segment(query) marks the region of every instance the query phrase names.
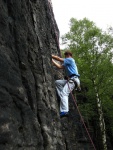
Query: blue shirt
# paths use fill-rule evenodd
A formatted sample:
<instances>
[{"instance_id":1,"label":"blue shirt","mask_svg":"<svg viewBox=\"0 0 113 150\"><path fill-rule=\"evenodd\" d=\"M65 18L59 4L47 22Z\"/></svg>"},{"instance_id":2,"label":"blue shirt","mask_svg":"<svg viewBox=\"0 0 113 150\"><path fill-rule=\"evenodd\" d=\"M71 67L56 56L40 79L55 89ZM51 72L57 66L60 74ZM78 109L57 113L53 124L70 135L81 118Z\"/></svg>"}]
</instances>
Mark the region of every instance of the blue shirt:
<instances>
[{"instance_id":1,"label":"blue shirt","mask_svg":"<svg viewBox=\"0 0 113 150\"><path fill-rule=\"evenodd\" d=\"M67 75L69 76L73 74L77 74L75 75L80 76L78 73L78 70L74 59L70 57L69 58L65 58L64 61L63 65L65 68Z\"/></svg>"}]
</instances>

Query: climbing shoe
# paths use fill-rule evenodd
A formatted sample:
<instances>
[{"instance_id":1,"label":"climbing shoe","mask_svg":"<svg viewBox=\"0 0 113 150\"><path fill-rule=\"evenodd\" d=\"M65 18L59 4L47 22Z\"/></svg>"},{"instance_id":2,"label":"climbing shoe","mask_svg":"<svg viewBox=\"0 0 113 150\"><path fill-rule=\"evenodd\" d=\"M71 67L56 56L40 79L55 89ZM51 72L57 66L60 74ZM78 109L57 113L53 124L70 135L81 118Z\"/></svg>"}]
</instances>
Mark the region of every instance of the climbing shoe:
<instances>
[{"instance_id":1,"label":"climbing shoe","mask_svg":"<svg viewBox=\"0 0 113 150\"><path fill-rule=\"evenodd\" d=\"M63 118L61 117L66 117L70 114L67 112L60 112L60 117Z\"/></svg>"}]
</instances>

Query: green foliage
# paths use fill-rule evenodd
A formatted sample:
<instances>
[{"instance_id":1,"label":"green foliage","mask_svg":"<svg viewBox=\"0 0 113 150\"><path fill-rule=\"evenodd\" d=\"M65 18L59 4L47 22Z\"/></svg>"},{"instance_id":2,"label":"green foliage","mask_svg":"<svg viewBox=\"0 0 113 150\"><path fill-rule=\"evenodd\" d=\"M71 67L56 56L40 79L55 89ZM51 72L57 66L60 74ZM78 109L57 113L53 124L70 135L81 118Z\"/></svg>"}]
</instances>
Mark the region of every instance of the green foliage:
<instances>
[{"instance_id":1,"label":"green foliage","mask_svg":"<svg viewBox=\"0 0 113 150\"><path fill-rule=\"evenodd\" d=\"M90 120L91 121L93 117L97 117L97 114L95 112L95 107L93 107L91 103L87 103L85 104L79 104L79 109L81 110L81 114L85 114L83 116L85 120Z\"/></svg>"},{"instance_id":2,"label":"green foliage","mask_svg":"<svg viewBox=\"0 0 113 150\"><path fill-rule=\"evenodd\" d=\"M106 122L109 122L109 124L106 124L107 128L109 127L111 130L113 136L113 96L112 92L113 88L113 65L112 61L113 55L112 49L113 51L113 34L113 30L112 28L107 31L109 32L104 32L95 25L95 23L85 18L82 20L77 20L73 18L70 21L70 31L62 37L63 43L67 43L69 49L73 52L73 56L76 61L81 77L81 83L85 86L83 87L87 87L87 92L86 90L85 94L83 90L82 95L85 95L87 102L83 104L83 103L79 105L84 117L90 119L95 116L97 116L96 105L96 100L95 89L96 89L99 95L99 97L102 103L102 106Z\"/></svg>"}]
</instances>

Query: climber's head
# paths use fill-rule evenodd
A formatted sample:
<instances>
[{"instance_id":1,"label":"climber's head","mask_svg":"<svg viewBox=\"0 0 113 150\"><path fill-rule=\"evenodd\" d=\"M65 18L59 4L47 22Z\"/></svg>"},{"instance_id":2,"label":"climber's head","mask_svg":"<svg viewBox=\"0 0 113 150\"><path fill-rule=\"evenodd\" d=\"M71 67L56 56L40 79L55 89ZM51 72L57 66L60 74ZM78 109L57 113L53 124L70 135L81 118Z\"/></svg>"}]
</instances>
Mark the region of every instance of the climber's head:
<instances>
[{"instance_id":1,"label":"climber's head","mask_svg":"<svg viewBox=\"0 0 113 150\"><path fill-rule=\"evenodd\" d=\"M65 51L64 56L65 54L65 58L70 57L72 57L72 52L70 51Z\"/></svg>"}]
</instances>

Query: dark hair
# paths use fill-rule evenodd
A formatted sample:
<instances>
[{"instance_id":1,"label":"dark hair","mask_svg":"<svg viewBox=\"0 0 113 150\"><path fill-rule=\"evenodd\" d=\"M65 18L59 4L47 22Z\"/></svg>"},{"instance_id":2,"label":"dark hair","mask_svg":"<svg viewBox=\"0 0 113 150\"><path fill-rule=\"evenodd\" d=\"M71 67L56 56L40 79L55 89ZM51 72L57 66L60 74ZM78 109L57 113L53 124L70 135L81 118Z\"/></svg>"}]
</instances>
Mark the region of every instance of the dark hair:
<instances>
[{"instance_id":1,"label":"dark hair","mask_svg":"<svg viewBox=\"0 0 113 150\"><path fill-rule=\"evenodd\" d=\"M72 52L70 51L65 51L64 55L68 55L72 56Z\"/></svg>"}]
</instances>

